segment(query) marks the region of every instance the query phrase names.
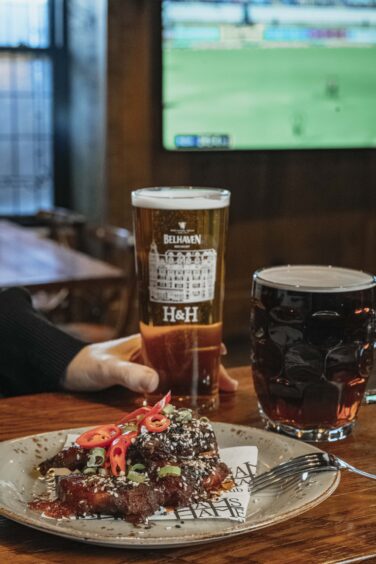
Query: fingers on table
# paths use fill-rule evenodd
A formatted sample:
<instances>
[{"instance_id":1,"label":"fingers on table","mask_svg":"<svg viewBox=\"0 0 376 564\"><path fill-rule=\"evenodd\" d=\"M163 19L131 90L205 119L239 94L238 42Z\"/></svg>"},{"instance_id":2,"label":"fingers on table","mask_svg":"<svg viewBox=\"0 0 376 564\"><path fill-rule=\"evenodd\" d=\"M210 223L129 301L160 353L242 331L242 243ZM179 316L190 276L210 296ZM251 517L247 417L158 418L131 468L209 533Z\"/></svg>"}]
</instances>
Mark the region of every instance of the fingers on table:
<instances>
[{"instance_id":1,"label":"fingers on table","mask_svg":"<svg viewBox=\"0 0 376 564\"><path fill-rule=\"evenodd\" d=\"M235 392L238 388L238 381L234 379L229 375L227 371L223 365L220 365L219 372L219 388L221 391L230 392Z\"/></svg>"},{"instance_id":2,"label":"fingers on table","mask_svg":"<svg viewBox=\"0 0 376 564\"><path fill-rule=\"evenodd\" d=\"M158 385L159 379L158 375L156 371L146 366L125 361L118 361L113 368L115 372L116 383L117 383L135 392L146 393L154 392Z\"/></svg>"}]
</instances>

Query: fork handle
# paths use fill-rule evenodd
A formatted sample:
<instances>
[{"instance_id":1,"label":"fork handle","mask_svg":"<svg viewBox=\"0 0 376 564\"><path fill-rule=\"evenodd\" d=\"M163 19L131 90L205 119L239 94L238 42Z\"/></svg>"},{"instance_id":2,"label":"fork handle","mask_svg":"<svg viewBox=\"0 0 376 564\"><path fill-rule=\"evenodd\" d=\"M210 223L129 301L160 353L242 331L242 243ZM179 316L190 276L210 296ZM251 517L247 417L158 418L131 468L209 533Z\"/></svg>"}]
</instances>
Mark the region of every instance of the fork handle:
<instances>
[{"instance_id":1,"label":"fork handle","mask_svg":"<svg viewBox=\"0 0 376 564\"><path fill-rule=\"evenodd\" d=\"M331 461L337 465L340 469L346 469L352 472L367 478L376 480L376 475L359 469L346 462L339 458L334 456L335 455L329 455L332 460Z\"/></svg>"}]
</instances>

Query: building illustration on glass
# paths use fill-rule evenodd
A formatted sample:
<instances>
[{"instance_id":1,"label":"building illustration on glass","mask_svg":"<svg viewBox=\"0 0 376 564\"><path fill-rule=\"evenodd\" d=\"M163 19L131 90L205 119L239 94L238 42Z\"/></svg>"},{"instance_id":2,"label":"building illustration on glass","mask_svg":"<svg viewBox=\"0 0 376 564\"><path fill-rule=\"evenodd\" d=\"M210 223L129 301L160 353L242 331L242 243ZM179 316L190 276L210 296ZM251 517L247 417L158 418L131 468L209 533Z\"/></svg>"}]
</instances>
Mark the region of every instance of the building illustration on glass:
<instances>
[{"instance_id":1,"label":"building illustration on glass","mask_svg":"<svg viewBox=\"0 0 376 564\"><path fill-rule=\"evenodd\" d=\"M186 250L169 250L164 253L159 253L156 243L152 242L149 253L149 289L151 301L162 303L188 303L209 301L214 298L216 271L216 260L217 254L214 249Z\"/></svg>"}]
</instances>

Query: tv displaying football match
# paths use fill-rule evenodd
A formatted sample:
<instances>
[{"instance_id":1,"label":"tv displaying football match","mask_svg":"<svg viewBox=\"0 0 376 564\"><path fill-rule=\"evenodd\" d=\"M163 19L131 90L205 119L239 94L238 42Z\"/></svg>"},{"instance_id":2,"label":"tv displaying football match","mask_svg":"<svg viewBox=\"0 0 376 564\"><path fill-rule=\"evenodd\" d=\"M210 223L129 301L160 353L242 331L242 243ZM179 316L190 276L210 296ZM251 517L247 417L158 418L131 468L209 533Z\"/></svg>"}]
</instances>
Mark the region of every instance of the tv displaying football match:
<instances>
[{"instance_id":1,"label":"tv displaying football match","mask_svg":"<svg viewBox=\"0 0 376 564\"><path fill-rule=\"evenodd\" d=\"M162 0L163 62L163 146L169 150L231 150L276 149L355 148L376 147L376 0Z\"/></svg>"}]
</instances>

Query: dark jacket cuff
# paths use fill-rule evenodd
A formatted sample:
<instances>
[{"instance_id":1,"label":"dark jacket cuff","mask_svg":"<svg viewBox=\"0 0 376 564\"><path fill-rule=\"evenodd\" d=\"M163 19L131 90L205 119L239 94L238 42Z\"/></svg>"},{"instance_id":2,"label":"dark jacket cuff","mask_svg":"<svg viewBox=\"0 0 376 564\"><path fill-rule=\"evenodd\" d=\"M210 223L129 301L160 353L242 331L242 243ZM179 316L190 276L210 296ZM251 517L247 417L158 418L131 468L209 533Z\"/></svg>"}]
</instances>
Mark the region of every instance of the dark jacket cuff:
<instances>
[{"instance_id":1,"label":"dark jacket cuff","mask_svg":"<svg viewBox=\"0 0 376 564\"><path fill-rule=\"evenodd\" d=\"M49 322L33 308L31 298L27 291L21 288L10 288L0 292L0 337L11 344L17 346L25 355L33 370L36 391L53 391L61 389L61 384L67 367L71 361L85 345L87 344L67 334Z\"/></svg>"}]
</instances>

